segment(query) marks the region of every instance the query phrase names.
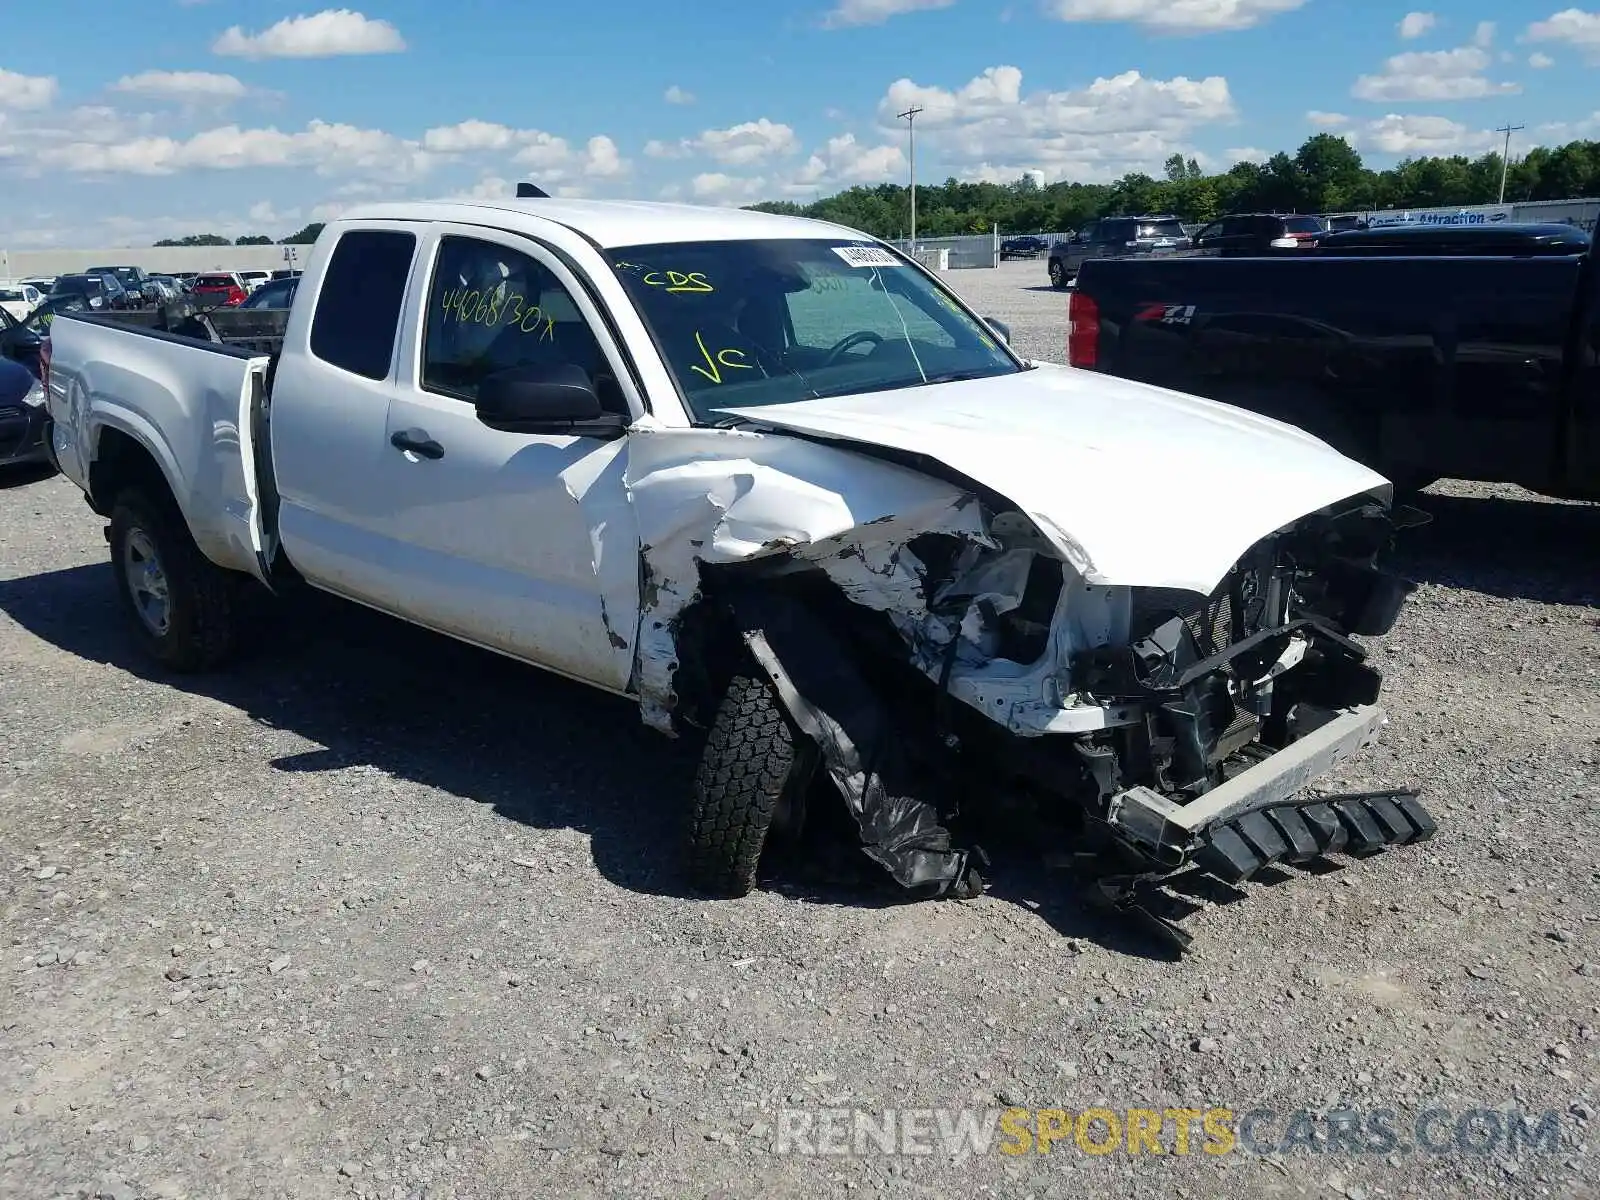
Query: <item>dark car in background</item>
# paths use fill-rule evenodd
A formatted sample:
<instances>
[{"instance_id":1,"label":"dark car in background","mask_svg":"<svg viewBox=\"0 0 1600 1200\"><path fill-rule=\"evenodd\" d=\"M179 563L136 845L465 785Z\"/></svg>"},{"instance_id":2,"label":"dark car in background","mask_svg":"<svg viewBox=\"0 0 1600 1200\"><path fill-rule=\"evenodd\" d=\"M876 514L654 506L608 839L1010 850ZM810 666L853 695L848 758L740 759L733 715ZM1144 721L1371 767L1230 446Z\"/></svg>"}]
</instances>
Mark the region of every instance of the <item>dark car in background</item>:
<instances>
[{"instance_id":1,"label":"dark car in background","mask_svg":"<svg viewBox=\"0 0 1600 1200\"><path fill-rule=\"evenodd\" d=\"M1171 254L1189 248L1190 241L1179 218L1169 214L1103 218L1093 221L1069 239L1055 243L1050 249L1048 270L1051 283L1059 289L1075 278L1083 263L1092 259Z\"/></svg>"},{"instance_id":2,"label":"dark car in background","mask_svg":"<svg viewBox=\"0 0 1600 1200\"><path fill-rule=\"evenodd\" d=\"M1364 230L1369 227L1366 219L1354 214L1343 214L1321 218L1328 232L1332 233L1356 230Z\"/></svg>"},{"instance_id":3,"label":"dark car in background","mask_svg":"<svg viewBox=\"0 0 1600 1200\"><path fill-rule=\"evenodd\" d=\"M1150 258L1094 263L1085 269L1070 300L1067 344L1069 364L1230 404L1297 425L1412 492L1440 478L1506 482L1561 498L1600 500L1600 278L1588 233L1566 225L1507 224L1472 226L1397 226L1328 234L1314 250L1229 258Z\"/></svg>"},{"instance_id":4,"label":"dark car in background","mask_svg":"<svg viewBox=\"0 0 1600 1200\"><path fill-rule=\"evenodd\" d=\"M86 274L112 275L127 293L131 303L137 305L161 302L160 290L153 284L149 275L143 268L129 265L90 267Z\"/></svg>"},{"instance_id":5,"label":"dark car in background","mask_svg":"<svg viewBox=\"0 0 1600 1200\"><path fill-rule=\"evenodd\" d=\"M1315 216L1271 213L1237 213L1227 215L1197 230L1188 249L1179 252L1187 256L1233 257L1240 256L1259 256L1311 248L1328 232L1323 220Z\"/></svg>"},{"instance_id":6,"label":"dark car in background","mask_svg":"<svg viewBox=\"0 0 1600 1200\"><path fill-rule=\"evenodd\" d=\"M237 306L240 310L259 309L285 309L290 308L299 283L299 276L270 280L259 287Z\"/></svg>"},{"instance_id":7,"label":"dark car in background","mask_svg":"<svg viewBox=\"0 0 1600 1200\"><path fill-rule=\"evenodd\" d=\"M1044 239L1031 234L1002 240L1000 247L1000 258L1003 260L1015 258L1035 258L1049 249L1049 243Z\"/></svg>"},{"instance_id":8,"label":"dark car in background","mask_svg":"<svg viewBox=\"0 0 1600 1200\"><path fill-rule=\"evenodd\" d=\"M49 462L48 432L49 422L44 390L36 376L23 364L0 358L0 471L25 464Z\"/></svg>"},{"instance_id":9,"label":"dark car in background","mask_svg":"<svg viewBox=\"0 0 1600 1200\"><path fill-rule=\"evenodd\" d=\"M57 313L91 311L86 296L74 292L49 297L25 318L19 321L0 309L0 358L20 363L36 377L42 376L40 363L42 343Z\"/></svg>"},{"instance_id":10,"label":"dark car in background","mask_svg":"<svg viewBox=\"0 0 1600 1200\"><path fill-rule=\"evenodd\" d=\"M114 275L102 273L83 273L58 276L52 288L50 296L77 295L83 297L91 309L126 309L134 307L134 301Z\"/></svg>"}]
</instances>

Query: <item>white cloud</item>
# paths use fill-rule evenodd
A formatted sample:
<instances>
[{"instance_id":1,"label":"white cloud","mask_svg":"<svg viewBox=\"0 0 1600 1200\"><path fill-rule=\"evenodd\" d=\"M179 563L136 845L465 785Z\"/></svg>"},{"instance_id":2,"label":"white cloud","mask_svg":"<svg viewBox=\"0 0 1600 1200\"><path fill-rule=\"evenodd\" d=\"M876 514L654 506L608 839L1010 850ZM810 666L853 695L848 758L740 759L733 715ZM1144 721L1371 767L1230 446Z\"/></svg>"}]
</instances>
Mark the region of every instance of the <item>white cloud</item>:
<instances>
[{"instance_id":1,"label":"white cloud","mask_svg":"<svg viewBox=\"0 0 1600 1200\"><path fill-rule=\"evenodd\" d=\"M695 175L689 182L688 191L692 199L734 205L750 202L760 198L768 182L763 178L738 177L722 172L707 172Z\"/></svg>"},{"instance_id":2,"label":"white cloud","mask_svg":"<svg viewBox=\"0 0 1600 1200\"><path fill-rule=\"evenodd\" d=\"M285 18L258 34L248 34L239 26L230 27L212 44L212 51L218 55L251 58L308 58L395 53L406 50L406 44L396 28L387 21L370 19L358 12L346 9L329 9L313 14Z\"/></svg>"},{"instance_id":3,"label":"white cloud","mask_svg":"<svg viewBox=\"0 0 1600 1200\"><path fill-rule=\"evenodd\" d=\"M435 159L417 143L382 131L313 119L301 132L286 133L274 127L245 129L233 124L205 130L183 139L152 132L114 138L90 137L80 128L75 139L40 139L31 158L35 170L57 170L78 174L125 174L165 176L188 170L230 170L252 168L308 168L325 175L359 174L396 181L418 178L434 166Z\"/></svg>"},{"instance_id":4,"label":"white cloud","mask_svg":"<svg viewBox=\"0 0 1600 1200\"><path fill-rule=\"evenodd\" d=\"M936 10L951 7L957 0L838 0L834 8L825 15L823 23L826 28L839 28L882 24L892 17L918 11Z\"/></svg>"},{"instance_id":5,"label":"white cloud","mask_svg":"<svg viewBox=\"0 0 1600 1200\"><path fill-rule=\"evenodd\" d=\"M1254 27L1278 14L1301 8L1308 0L1046 0L1045 13L1059 20L1073 22L1130 22L1161 33L1186 34L1239 30Z\"/></svg>"},{"instance_id":6,"label":"white cloud","mask_svg":"<svg viewBox=\"0 0 1600 1200\"><path fill-rule=\"evenodd\" d=\"M1398 24L1397 30L1401 39L1410 40L1419 37L1433 29L1437 24L1437 16L1430 12L1413 11L1406 14Z\"/></svg>"},{"instance_id":7,"label":"white cloud","mask_svg":"<svg viewBox=\"0 0 1600 1200\"><path fill-rule=\"evenodd\" d=\"M1522 40L1530 42L1552 42L1566 44L1584 53L1593 61L1600 61L1600 13L1571 8L1556 13L1545 20L1532 23L1525 32Z\"/></svg>"},{"instance_id":8,"label":"white cloud","mask_svg":"<svg viewBox=\"0 0 1600 1200\"><path fill-rule=\"evenodd\" d=\"M520 139L520 148L511 160L518 165L530 167L542 173L559 170L570 161L572 152L569 144L564 138L540 131L527 131L528 135Z\"/></svg>"},{"instance_id":9,"label":"white cloud","mask_svg":"<svg viewBox=\"0 0 1600 1200\"><path fill-rule=\"evenodd\" d=\"M29 110L45 108L53 102L58 92L58 80L53 76L30 76L0 68L0 109Z\"/></svg>"},{"instance_id":10,"label":"white cloud","mask_svg":"<svg viewBox=\"0 0 1600 1200\"><path fill-rule=\"evenodd\" d=\"M1271 152L1255 147L1246 146L1227 149L1225 153L1225 157L1230 165L1240 162L1265 163L1271 156Z\"/></svg>"},{"instance_id":11,"label":"white cloud","mask_svg":"<svg viewBox=\"0 0 1600 1200\"><path fill-rule=\"evenodd\" d=\"M663 99L670 104L683 106L692 105L696 99L695 95L678 85L674 84L666 89L663 95Z\"/></svg>"},{"instance_id":12,"label":"white cloud","mask_svg":"<svg viewBox=\"0 0 1600 1200\"><path fill-rule=\"evenodd\" d=\"M1489 130L1479 130L1442 116L1390 114L1365 123L1351 138L1358 147L1386 154L1413 157L1462 154L1480 154L1499 145L1499 135Z\"/></svg>"},{"instance_id":13,"label":"white cloud","mask_svg":"<svg viewBox=\"0 0 1600 1200\"><path fill-rule=\"evenodd\" d=\"M1382 102L1411 101L1455 101L1518 93L1522 88L1516 83L1491 81L1484 74L1493 60L1486 49L1476 45L1441 51L1408 52L1390 57L1379 74L1359 76L1350 92L1357 99Z\"/></svg>"},{"instance_id":14,"label":"white cloud","mask_svg":"<svg viewBox=\"0 0 1600 1200\"><path fill-rule=\"evenodd\" d=\"M803 163L782 172L752 176L737 175L722 171L702 172L691 178L687 186L670 185L662 191L663 198L687 198L711 203L737 205L763 199L786 199L805 200L858 184L905 181L907 173L907 157L897 144L862 144L850 133L835 136L813 151Z\"/></svg>"},{"instance_id":15,"label":"white cloud","mask_svg":"<svg viewBox=\"0 0 1600 1200\"><path fill-rule=\"evenodd\" d=\"M1314 126L1324 129L1334 129L1349 125L1350 118L1344 114L1315 110L1306 113L1306 120Z\"/></svg>"},{"instance_id":16,"label":"white cloud","mask_svg":"<svg viewBox=\"0 0 1600 1200\"><path fill-rule=\"evenodd\" d=\"M886 134L903 135L904 125L894 115L915 104L923 107L916 130L930 134L929 143L944 169L959 173L1010 163L1043 170L1052 178L1111 179L1130 170L1153 170L1174 152L1192 153L1190 135L1201 126L1231 121L1236 115L1226 78L1153 80L1131 70L1072 91L1022 93L1022 72L1013 66L993 67L955 91L916 84L908 78L894 82L879 106L879 121Z\"/></svg>"},{"instance_id":17,"label":"white cloud","mask_svg":"<svg viewBox=\"0 0 1600 1200\"><path fill-rule=\"evenodd\" d=\"M649 141L643 149L647 156L658 158L708 157L720 164L731 166L749 166L777 156L793 153L801 147L792 127L762 117L755 121L741 123L727 128L706 130L696 137L675 142Z\"/></svg>"},{"instance_id":18,"label":"white cloud","mask_svg":"<svg viewBox=\"0 0 1600 1200\"><path fill-rule=\"evenodd\" d=\"M1497 27L1496 22L1487 20L1478 22L1472 40L1473 45L1480 48L1487 49L1493 44Z\"/></svg>"},{"instance_id":19,"label":"white cloud","mask_svg":"<svg viewBox=\"0 0 1600 1200\"><path fill-rule=\"evenodd\" d=\"M611 138L601 135L590 138L582 150L577 150L563 137L535 129L519 129L478 119L470 119L454 125L429 128L420 139L421 150L428 155L456 157L510 154L510 163L531 169L538 183L547 187L579 174L594 178L610 178L626 174L630 165Z\"/></svg>"},{"instance_id":20,"label":"white cloud","mask_svg":"<svg viewBox=\"0 0 1600 1200\"><path fill-rule=\"evenodd\" d=\"M427 151L447 154L503 151L520 142L544 136L536 131L519 131L503 125L469 118L455 125L430 128L423 133L422 144Z\"/></svg>"},{"instance_id":21,"label":"white cloud","mask_svg":"<svg viewBox=\"0 0 1600 1200\"><path fill-rule=\"evenodd\" d=\"M225 103L241 99L249 93L247 87L234 76L220 73L153 70L123 77L110 86L111 91L152 100L186 103Z\"/></svg>"},{"instance_id":22,"label":"white cloud","mask_svg":"<svg viewBox=\"0 0 1600 1200\"><path fill-rule=\"evenodd\" d=\"M1553 66L1555 61L1552 57L1541 52L1535 52L1530 54L1527 61L1529 66L1534 69L1547 69Z\"/></svg>"},{"instance_id":23,"label":"white cloud","mask_svg":"<svg viewBox=\"0 0 1600 1200\"><path fill-rule=\"evenodd\" d=\"M595 178L611 178L626 173L629 164L621 156L615 141L604 135L596 135L589 139L583 155L581 169L585 175Z\"/></svg>"}]
</instances>

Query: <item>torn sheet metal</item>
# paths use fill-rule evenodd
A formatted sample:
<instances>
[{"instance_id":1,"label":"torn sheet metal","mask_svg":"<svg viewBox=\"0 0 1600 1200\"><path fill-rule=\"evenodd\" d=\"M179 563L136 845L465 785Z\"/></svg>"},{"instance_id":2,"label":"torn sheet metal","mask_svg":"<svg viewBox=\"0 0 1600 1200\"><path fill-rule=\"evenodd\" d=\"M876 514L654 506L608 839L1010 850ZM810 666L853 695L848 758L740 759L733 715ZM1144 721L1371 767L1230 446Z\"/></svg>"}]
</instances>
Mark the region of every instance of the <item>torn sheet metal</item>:
<instances>
[{"instance_id":1,"label":"torn sheet metal","mask_svg":"<svg viewBox=\"0 0 1600 1200\"><path fill-rule=\"evenodd\" d=\"M671 734L678 621L700 595L700 565L732 563L789 553L818 562L853 600L873 609L924 609L921 565L903 543L920 533L945 532L991 546L980 504L967 491L924 474L841 448L787 437L728 430L637 428L630 434L625 482L638 529L644 580L633 680L647 725Z\"/></svg>"},{"instance_id":2,"label":"torn sheet metal","mask_svg":"<svg viewBox=\"0 0 1600 1200\"><path fill-rule=\"evenodd\" d=\"M933 763L917 763L907 749L925 742L894 726L893 708L877 697L842 645L805 609L769 592L749 592L730 598L752 656L771 681L795 724L818 745L824 768L856 821L863 850L905 888L926 895L968 897L982 892L982 882L970 862L971 851L954 847L936 802L944 776Z\"/></svg>"}]
</instances>

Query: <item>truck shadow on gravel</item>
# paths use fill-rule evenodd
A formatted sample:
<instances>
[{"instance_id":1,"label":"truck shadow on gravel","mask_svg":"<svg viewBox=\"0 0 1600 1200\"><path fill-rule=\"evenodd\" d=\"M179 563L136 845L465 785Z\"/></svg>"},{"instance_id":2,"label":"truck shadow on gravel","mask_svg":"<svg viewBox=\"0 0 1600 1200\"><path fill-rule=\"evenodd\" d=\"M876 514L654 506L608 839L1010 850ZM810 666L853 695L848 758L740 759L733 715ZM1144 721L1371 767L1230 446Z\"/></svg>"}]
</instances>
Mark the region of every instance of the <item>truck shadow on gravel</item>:
<instances>
[{"instance_id":1,"label":"truck shadow on gravel","mask_svg":"<svg viewBox=\"0 0 1600 1200\"><path fill-rule=\"evenodd\" d=\"M699 748L698 739L669 740L643 727L635 705L364 609L312 593L261 607L249 620L259 646L226 672L202 676L175 675L155 667L139 651L127 630L108 562L0 582L0 608L28 632L63 651L184 692L222 701L267 726L291 732L321 747L269 761L277 772L310 773L366 766L477 803L488 804L506 818L540 829L572 828L588 834L596 867L611 883L644 894L696 899L680 874L680 847ZM775 854L765 888L808 904L878 909L915 902L859 851L842 803L815 805L803 843ZM1037 842L1002 835L992 846L991 897L1030 908L1064 935L1093 941L1130 954L1170 957L1163 949L1082 903L1066 872L1042 866Z\"/></svg>"},{"instance_id":2,"label":"truck shadow on gravel","mask_svg":"<svg viewBox=\"0 0 1600 1200\"><path fill-rule=\"evenodd\" d=\"M1469 590L1504 598L1600 608L1600 504L1565 504L1536 497L1470 496L1424 493L1410 503L1432 515L1433 523L1402 534L1393 566L1413 581Z\"/></svg>"}]
</instances>

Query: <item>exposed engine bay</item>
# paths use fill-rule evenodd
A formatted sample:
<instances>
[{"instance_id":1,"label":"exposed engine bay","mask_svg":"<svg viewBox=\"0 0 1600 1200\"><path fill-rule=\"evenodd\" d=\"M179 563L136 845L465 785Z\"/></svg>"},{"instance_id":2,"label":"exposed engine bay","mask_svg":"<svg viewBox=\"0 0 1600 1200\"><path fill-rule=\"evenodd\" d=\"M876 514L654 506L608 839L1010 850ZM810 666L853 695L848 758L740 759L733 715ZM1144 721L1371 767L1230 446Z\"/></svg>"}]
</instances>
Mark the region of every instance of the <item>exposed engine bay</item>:
<instances>
[{"instance_id":1,"label":"exposed engine bay","mask_svg":"<svg viewBox=\"0 0 1600 1200\"><path fill-rule=\"evenodd\" d=\"M1427 518L1362 497L1308 516L1254 544L1209 596L1188 590L1095 586L1058 554L1024 515L969 499L951 528L886 541L873 525L753 561L703 567L703 592L731 611L752 656L772 680L792 718L820 749L821 765L852 810L866 851L900 883L924 894L966 896L982 890L982 852L954 835L964 810L1006 789L1069 812L1118 903L1132 903L1134 885L1194 865L1234 882L1275 861L1301 861L1340 849L1371 850L1427 837L1434 825L1411 793L1296 802L1291 798L1341 756L1367 743L1384 720L1376 703L1382 679L1352 635L1382 635L1392 627L1410 586L1376 566L1398 527Z\"/></svg>"}]
</instances>

